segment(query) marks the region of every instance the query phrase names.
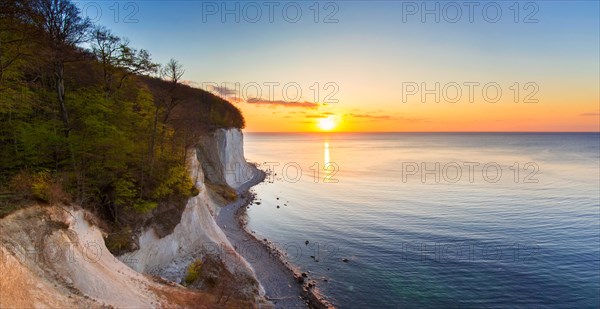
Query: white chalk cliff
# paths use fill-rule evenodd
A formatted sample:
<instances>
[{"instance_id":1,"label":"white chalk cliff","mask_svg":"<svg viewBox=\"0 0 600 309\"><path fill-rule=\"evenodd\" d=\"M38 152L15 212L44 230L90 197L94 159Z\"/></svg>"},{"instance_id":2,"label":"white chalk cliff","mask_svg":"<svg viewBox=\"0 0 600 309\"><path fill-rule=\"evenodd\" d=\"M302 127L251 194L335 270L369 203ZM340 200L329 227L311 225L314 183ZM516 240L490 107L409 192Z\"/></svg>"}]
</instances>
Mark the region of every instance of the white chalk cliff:
<instances>
[{"instance_id":1,"label":"white chalk cliff","mask_svg":"<svg viewBox=\"0 0 600 309\"><path fill-rule=\"evenodd\" d=\"M249 279L255 278L252 268L234 249L225 235L215 222L214 217L221 206L214 198L206 184L204 178L203 166L215 173L214 177L218 179L225 179L227 184L236 189L252 178L244 178L231 174L223 173L228 169L233 170L233 166L244 168L249 164L244 160L243 149L243 137L241 131L236 129L226 130L221 129L205 137L198 146L202 150L192 149L189 162L193 178L200 193L196 196L189 199L180 221L171 234L159 239L153 229L146 230L139 238L139 249L118 257L138 272L158 275L173 281L179 281L184 275L189 264L194 260L202 257L207 254L217 254L225 264L230 272L240 278L245 277ZM203 152L213 162L200 163L199 151ZM255 291L247 291L248 295ZM257 286L247 288L259 288Z\"/></svg>"},{"instance_id":2,"label":"white chalk cliff","mask_svg":"<svg viewBox=\"0 0 600 309\"><path fill-rule=\"evenodd\" d=\"M179 285L191 262L208 256L217 257L224 268L219 270L235 278L231 288L257 306L263 305L262 290L251 267L235 250L215 221L215 217L222 203L205 183L206 170L213 174L206 177L215 183L225 183L235 189L244 188L253 177L251 168L244 158L242 132L236 129L215 131L201 140L196 149L190 150L189 164L193 179L200 193L189 199L179 222L170 234L160 239L152 228L143 231L139 238L139 249L115 258L105 246L102 231L93 224L94 220L90 214L76 206L35 206L20 210L0 220L0 307L100 307L108 305L120 308L179 307L201 306L218 300L211 295L194 292ZM170 283L160 278L165 278L176 283Z\"/></svg>"}]
</instances>

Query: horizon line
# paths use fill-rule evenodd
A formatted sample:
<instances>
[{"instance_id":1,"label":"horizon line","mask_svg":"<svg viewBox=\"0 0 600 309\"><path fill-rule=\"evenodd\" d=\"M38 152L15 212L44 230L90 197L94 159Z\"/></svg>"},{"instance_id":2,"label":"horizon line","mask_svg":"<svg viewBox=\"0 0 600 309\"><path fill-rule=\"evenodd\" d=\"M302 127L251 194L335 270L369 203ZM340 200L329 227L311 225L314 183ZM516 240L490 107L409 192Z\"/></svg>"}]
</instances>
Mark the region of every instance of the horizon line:
<instances>
[{"instance_id":1,"label":"horizon line","mask_svg":"<svg viewBox=\"0 0 600 309\"><path fill-rule=\"evenodd\" d=\"M494 133L502 134L511 133L536 133L540 134L544 133L551 134L566 134L573 133L571 134L582 133L600 133L600 131L245 131L241 129L244 133L248 133L283 134L305 134L309 133L328 134L334 134L341 133L345 134L350 133L375 133L386 134L409 133L487 133L485 134Z\"/></svg>"}]
</instances>

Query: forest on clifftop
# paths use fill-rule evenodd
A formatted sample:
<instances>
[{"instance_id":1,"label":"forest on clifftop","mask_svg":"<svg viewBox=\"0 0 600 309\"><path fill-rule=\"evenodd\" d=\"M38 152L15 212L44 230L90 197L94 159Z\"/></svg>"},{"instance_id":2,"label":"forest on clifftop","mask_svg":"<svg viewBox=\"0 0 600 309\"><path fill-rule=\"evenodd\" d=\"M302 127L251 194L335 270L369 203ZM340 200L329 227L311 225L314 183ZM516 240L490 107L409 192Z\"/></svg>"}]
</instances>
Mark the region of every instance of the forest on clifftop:
<instances>
[{"instance_id":1,"label":"forest on clifftop","mask_svg":"<svg viewBox=\"0 0 600 309\"><path fill-rule=\"evenodd\" d=\"M0 7L0 217L33 202L79 204L97 214L117 232L129 224L128 220L170 203L182 203L197 192L189 176L186 164L187 150L196 143L198 136L219 128L244 128L244 119L240 111L229 102L202 90L185 85L182 78L185 72L184 66L174 58L162 65L154 62L147 50L134 48L128 41L102 26L92 24L71 0L2 0Z\"/></svg>"}]
</instances>

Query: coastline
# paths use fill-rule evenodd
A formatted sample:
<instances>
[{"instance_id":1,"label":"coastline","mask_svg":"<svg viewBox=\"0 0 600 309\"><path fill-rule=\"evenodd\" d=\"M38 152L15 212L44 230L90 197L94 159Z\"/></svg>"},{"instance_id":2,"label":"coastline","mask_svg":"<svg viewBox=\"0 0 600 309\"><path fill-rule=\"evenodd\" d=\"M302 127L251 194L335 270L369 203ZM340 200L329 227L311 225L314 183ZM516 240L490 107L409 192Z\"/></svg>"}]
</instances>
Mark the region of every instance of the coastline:
<instances>
[{"instance_id":1,"label":"coastline","mask_svg":"<svg viewBox=\"0 0 600 309\"><path fill-rule=\"evenodd\" d=\"M247 229L246 209L254 201L255 195L249 191L254 186L264 181L266 173L251 165L254 171L253 178L245 183L237 189L239 199L221 208L216 219L217 224L225 234L237 252L251 264L261 285L264 289L266 299L272 302L276 308L335 308L319 291L316 281L311 279L307 274L302 272L286 260L284 253L266 238L260 239L258 235Z\"/></svg>"}]
</instances>

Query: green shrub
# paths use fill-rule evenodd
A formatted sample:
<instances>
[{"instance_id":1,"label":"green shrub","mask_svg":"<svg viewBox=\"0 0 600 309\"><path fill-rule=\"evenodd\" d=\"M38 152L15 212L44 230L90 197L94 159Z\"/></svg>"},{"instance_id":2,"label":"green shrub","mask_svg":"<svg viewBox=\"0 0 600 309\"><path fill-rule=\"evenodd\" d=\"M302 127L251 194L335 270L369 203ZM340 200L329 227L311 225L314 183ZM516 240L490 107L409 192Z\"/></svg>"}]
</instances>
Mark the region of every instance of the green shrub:
<instances>
[{"instance_id":1,"label":"green shrub","mask_svg":"<svg viewBox=\"0 0 600 309\"><path fill-rule=\"evenodd\" d=\"M154 209L158 206L158 203L154 202L146 201L142 200L138 200L137 202L133 204L134 209L139 212L142 213L146 213Z\"/></svg>"},{"instance_id":2,"label":"green shrub","mask_svg":"<svg viewBox=\"0 0 600 309\"><path fill-rule=\"evenodd\" d=\"M134 183L127 179L122 178L117 180L114 184L115 196L114 202L118 205L123 205L121 206L129 205L133 204L133 202L136 196L136 191L134 187Z\"/></svg>"},{"instance_id":3,"label":"green shrub","mask_svg":"<svg viewBox=\"0 0 600 309\"><path fill-rule=\"evenodd\" d=\"M112 233L109 233L105 241L106 246L113 254L117 255L122 252L123 252L129 248L132 242L132 232L130 228L123 228L119 229Z\"/></svg>"},{"instance_id":4,"label":"green shrub","mask_svg":"<svg viewBox=\"0 0 600 309\"><path fill-rule=\"evenodd\" d=\"M124 178L116 180L114 184L115 194L115 204L122 206L131 206L137 211L141 213L146 213L154 209L158 206L158 203L152 201L148 201L138 198L138 191L136 190L134 182Z\"/></svg>"},{"instance_id":5,"label":"green shrub","mask_svg":"<svg viewBox=\"0 0 600 309\"><path fill-rule=\"evenodd\" d=\"M187 286L190 285L196 281L199 277L201 273L203 263L201 259L196 259L198 260L193 261L188 267L185 278L183 283Z\"/></svg>"},{"instance_id":6,"label":"green shrub","mask_svg":"<svg viewBox=\"0 0 600 309\"><path fill-rule=\"evenodd\" d=\"M235 201L238 197L237 193L234 189L227 185L216 184L212 183L207 183L206 185L214 192L225 199L225 201L230 202L231 202Z\"/></svg>"},{"instance_id":7,"label":"green shrub","mask_svg":"<svg viewBox=\"0 0 600 309\"><path fill-rule=\"evenodd\" d=\"M33 175L31 185L31 191L34 198L41 201L51 204L66 202L70 200L68 196L63 189L62 185L57 179L53 179L48 171L42 171Z\"/></svg>"},{"instance_id":8,"label":"green shrub","mask_svg":"<svg viewBox=\"0 0 600 309\"><path fill-rule=\"evenodd\" d=\"M182 195L188 197L192 194L191 189L194 185L192 180L186 167L182 165L178 165L171 168L167 174L167 176L157 187L154 191L153 197L157 199L161 199L169 197L175 195Z\"/></svg>"}]
</instances>

